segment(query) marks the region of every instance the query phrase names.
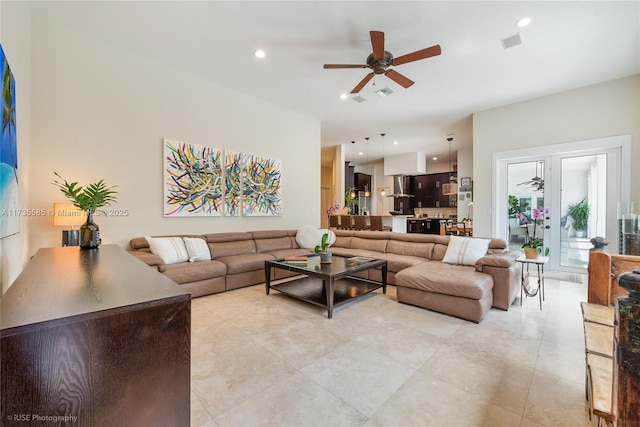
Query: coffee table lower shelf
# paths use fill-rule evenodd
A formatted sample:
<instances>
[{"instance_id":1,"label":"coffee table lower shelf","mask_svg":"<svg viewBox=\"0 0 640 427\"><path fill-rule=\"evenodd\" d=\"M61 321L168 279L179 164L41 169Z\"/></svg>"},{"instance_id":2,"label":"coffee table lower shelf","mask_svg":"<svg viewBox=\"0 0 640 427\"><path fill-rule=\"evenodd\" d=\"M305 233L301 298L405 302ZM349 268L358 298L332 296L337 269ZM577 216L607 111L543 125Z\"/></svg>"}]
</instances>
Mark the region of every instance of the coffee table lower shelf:
<instances>
[{"instance_id":1,"label":"coffee table lower shelf","mask_svg":"<svg viewBox=\"0 0 640 427\"><path fill-rule=\"evenodd\" d=\"M300 300L314 304L326 308L328 307L327 296L326 290L323 285L323 281L317 278L309 277L299 279L275 285L271 285L271 289L274 289L282 293ZM334 296L333 307L337 306L376 290L383 287L380 282L370 281L366 279L357 279L348 277L334 281Z\"/></svg>"}]
</instances>

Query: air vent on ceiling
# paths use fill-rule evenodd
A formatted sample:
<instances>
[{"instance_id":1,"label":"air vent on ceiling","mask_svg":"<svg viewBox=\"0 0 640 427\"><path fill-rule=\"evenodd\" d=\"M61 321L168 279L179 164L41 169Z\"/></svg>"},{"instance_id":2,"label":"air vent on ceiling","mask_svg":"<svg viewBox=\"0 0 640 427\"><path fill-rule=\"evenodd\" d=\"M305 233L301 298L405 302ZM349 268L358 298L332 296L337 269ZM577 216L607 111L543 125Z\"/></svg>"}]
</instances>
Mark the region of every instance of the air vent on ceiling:
<instances>
[{"instance_id":1,"label":"air vent on ceiling","mask_svg":"<svg viewBox=\"0 0 640 427\"><path fill-rule=\"evenodd\" d=\"M502 44L504 49L507 49L518 45L522 43L522 41L519 34L515 34L515 35L502 39L501 42Z\"/></svg>"},{"instance_id":2,"label":"air vent on ceiling","mask_svg":"<svg viewBox=\"0 0 640 427\"><path fill-rule=\"evenodd\" d=\"M390 87L386 87L375 91L376 94L382 97L384 97L394 93L394 89L393 91Z\"/></svg>"},{"instance_id":3,"label":"air vent on ceiling","mask_svg":"<svg viewBox=\"0 0 640 427\"><path fill-rule=\"evenodd\" d=\"M352 97L353 100L359 103L361 103L366 101L366 99L359 95L355 95L357 96Z\"/></svg>"}]
</instances>

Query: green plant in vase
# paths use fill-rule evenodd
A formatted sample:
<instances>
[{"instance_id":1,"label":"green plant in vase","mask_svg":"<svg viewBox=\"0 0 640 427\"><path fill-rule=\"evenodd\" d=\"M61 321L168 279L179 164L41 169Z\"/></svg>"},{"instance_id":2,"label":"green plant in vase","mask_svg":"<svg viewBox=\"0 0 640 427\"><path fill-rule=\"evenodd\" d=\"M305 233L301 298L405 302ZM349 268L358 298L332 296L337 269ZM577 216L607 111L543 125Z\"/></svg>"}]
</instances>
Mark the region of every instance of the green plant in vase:
<instances>
[{"instance_id":1,"label":"green plant in vase","mask_svg":"<svg viewBox=\"0 0 640 427\"><path fill-rule=\"evenodd\" d=\"M582 237L587 229L590 215L590 205L583 199L581 202L568 205L567 210L568 215L572 220L572 226L576 231L576 237Z\"/></svg>"},{"instance_id":2,"label":"green plant in vase","mask_svg":"<svg viewBox=\"0 0 640 427\"><path fill-rule=\"evenodd\" d=\"M330 247L329 238L329 233L324 233L321 239L321 243L314 248L314 253L319 254L321 259L321 263L331 263L331 253L326 250Z\"/></svg>"},{"instance_id":3,"label":"green plant in vase","mask_svg":"<svg viewBox=\"0 0 640 427\"><path fill-rule=\"evenodd\" d=\"M357 199L358 194L356 189L354 188L356 187L349 187L345 193L345 206L351 206L351 212L353 215L354 211L354 206L359 204L358 203L358 197Z\"/></svg>"},{"instance_id":4,"label":"green plant in vase","mask_svg":"<svg viewBox=\"0 0 640 427\"><path fill-rule=\"evenodd\" d=\"M99 208L109 205L117 200L115 186L108 187L102 179L85 187L82 186L75 182L70 183L54 171L54 173L59 179L51 181L59 189L73 205L82 210L87 214L87 221L80 228L80 248L97 248L101 241L99 232L99 228L93 221L93 214L99 210Z\"/></svg>"}]
</instances>

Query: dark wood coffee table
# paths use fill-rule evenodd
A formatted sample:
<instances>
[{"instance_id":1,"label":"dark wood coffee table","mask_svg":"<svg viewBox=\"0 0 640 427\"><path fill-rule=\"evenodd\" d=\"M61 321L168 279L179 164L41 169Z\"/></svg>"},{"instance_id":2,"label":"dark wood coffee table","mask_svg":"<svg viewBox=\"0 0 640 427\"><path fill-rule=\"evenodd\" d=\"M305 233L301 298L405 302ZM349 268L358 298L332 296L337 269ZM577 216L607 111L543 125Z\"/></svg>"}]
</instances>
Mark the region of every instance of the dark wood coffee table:
<instances>
[{"instance_id":1,"label":"dark wood coffee table","mask_svg":"<svg viewBox=\"0 0 640 427\"><path fill-rule=\"evenodd\" d=\"M282 293L307 302L327 308L327 318L332 318L333 308L339 305L380 288L386 295L387 277L387 260L333 254L331 264L321 264L319 255L309 255L307 265L300 265L287 263L282 260L265 261L265 279L266 293L268 296L272 288ZM299 273L307 277L271 286L271 268L276 268ZM353 274L374 268L381 268L382 282L356 277Z\"/></svg>"}]
</instances>

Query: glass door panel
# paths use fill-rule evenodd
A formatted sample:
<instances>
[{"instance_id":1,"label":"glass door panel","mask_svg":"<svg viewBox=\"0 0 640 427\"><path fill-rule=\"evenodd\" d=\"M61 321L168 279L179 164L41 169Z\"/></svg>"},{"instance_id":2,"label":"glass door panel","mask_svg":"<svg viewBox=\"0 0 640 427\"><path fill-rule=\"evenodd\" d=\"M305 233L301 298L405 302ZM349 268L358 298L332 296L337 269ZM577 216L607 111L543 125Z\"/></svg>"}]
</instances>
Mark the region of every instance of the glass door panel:
<instances>
[{"instance_id":1,"label":"glass door panel","mask_svg":"<svg viewBox=\"0 0 640 427\"><path fill-rule=\"evenodd\" d=\"M590 155L566 157L560 159L561 196L560 201L561 216L560 225L560 267L587 268L589 251L592 247L590 240L593 236L607 236L607 154Z\"/></svg>"},{"instance_id":2,"label":"glass door panel","mask_svg":"<svg viewBox=\"0 0 640 427\"><path fill-rule=\"evenodd\" d=\"M522 251L522 245L533 240L541 241L541 253L545 252L545 241L544 237L545 225L544 212L545 202L544 177L545 159L534 159L534 160L507 164L508 214L507 233L510 250Z\"/></svg>"}]
</instances>

